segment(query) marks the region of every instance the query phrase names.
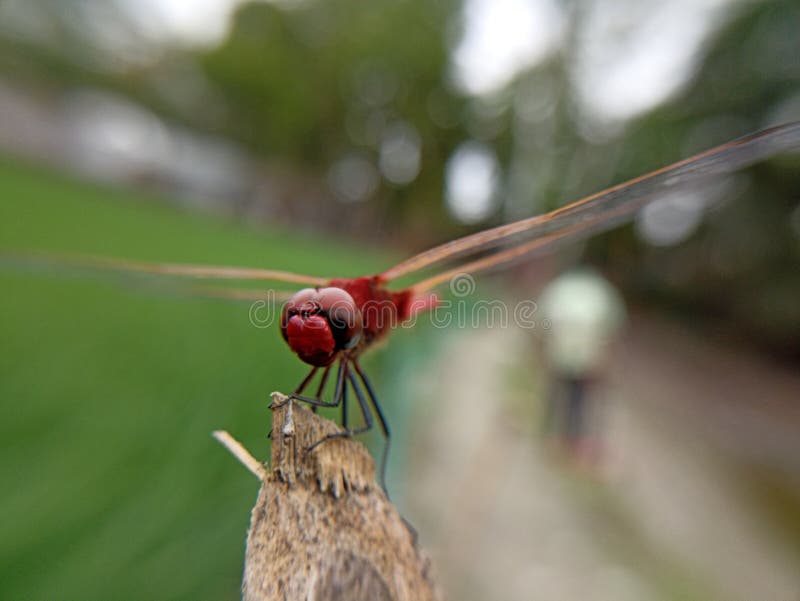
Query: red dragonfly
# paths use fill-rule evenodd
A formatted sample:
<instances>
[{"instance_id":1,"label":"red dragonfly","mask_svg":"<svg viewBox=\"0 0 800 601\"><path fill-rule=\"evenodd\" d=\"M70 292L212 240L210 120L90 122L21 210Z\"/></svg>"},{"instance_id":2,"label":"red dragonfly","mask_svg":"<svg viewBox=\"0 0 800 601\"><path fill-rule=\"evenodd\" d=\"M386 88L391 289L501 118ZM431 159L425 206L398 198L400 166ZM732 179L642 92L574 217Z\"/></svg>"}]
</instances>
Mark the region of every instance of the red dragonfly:
<instances>
[{"instance_id":1,"label":"red dragonfly","mask_svg":"<svg viewBox=\"0 0 800 601\"><path fill-rule=\"evenodd\" d=\"M445 243L418 254L376 275L353 278L323 278L267 269L142 262L98 257L57 257L57 262L61 264L165 276L212 280L228 279L281 282L309 286L292 295L283 307L280 324L281 333L291 350L312 368L291 396L315 407L342 407L344 431L337 436L352 436L373 427L373 408L386 440L380 471L383 482L390 441L390 430L373 388L358 362L361 354L401 323L418 313L436 307L437 299L432 290L459 274L482 272L552 248L558 243L586 238L629 220L640 208L666 194L694 187L786 151L800 149L800 126L799 122L779 126L743 137L547 213L492 228ZM247 300L264 299L264 292L252 289L203 287L195 290L207 295ZM347 418L347 389L354 393L364 418L364 427L349 428ZM396 279L438 266L440 271L404 289L395 290L390 287ZM334 365L336 375L332 400L322 400L326 384ZM312 397L303 394L321 369L321 378Z\"/></svg>"}]
</instances>

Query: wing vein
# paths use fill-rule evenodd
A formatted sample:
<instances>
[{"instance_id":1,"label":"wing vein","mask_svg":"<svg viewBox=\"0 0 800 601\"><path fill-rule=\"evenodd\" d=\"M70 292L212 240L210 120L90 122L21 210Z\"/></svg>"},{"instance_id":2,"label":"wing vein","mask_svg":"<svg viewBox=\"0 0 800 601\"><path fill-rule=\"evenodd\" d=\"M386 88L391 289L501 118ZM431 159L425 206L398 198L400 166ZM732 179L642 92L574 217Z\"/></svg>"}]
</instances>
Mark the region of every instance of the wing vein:
<instances>
[{"instance_id":1,"label":"wing vein","mask_svg":"<svg viewBox=\"0 0 800 601\"><path fill-rule=\"evenodd\" d=\"M501 244L516 236L541 236L545 242L537 242L534 248L543 248L549 240L563 240L589 231L598 232L617 224L646 204L670 192L688 187L730 173L789 150L800 148L800 121L776 127L743 137L663 168L589 196L553 211L489 229L442 244L408 259L379 275L382 280L388 282L444 261L481 251ZM497 256L510 256L515 253L524 254L520 249L531 243L526 242L502 252ZM471 265L488 265L491 257L466 264L460 271ZM495 257L492 266L505 261ZM431 280L443 281L440 276L434 276Z\"/></svg>"},{"instance_id":2,"label":"wing vein","mask_svg":"<svg viewBox=\"0 0 800 601\"><path fill-rule=\"evenodd\" d=\"M261 281L272 281L313 286L325 286L330 279L277 270L256 268L174 263L160 263L78 254L37 254L28 256L20 255L17 260L28 261L36 263L75 268L98 269L104 271L178 277L213 280L218 279Z\"/></svg>"}]
</instances>

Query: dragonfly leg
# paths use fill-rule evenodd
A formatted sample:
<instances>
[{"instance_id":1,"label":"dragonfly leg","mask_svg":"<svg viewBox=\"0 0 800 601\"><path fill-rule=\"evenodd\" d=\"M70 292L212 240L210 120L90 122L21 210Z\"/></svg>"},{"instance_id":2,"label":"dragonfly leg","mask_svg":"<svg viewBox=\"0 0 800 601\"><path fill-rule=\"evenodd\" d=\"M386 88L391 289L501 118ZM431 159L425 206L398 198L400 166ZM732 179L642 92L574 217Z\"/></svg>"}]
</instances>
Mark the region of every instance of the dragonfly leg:
<instances>
[{"instance_id":1,"label":"dragonfly leg","mask_svg":"<svg viewBox=\"0 0 800 601\"><path fill-rule=\"evenodd\" d=\"M293 393L295 394L301 394L313 378L319 368L315 366L311 370L307 376L303 380Z\"/></svg>"},{"instance_id":2,"label":"dragonfly leg","mask_svg":"<svg viewBox=\"0 0 800 601\"><path fill-rule=\"evenodd\" d=\"M380 427L384 436L385 442L380 465L380 482L384 492L388 495L386 484L386 472L391 444L391 433L387 421L368 378L366 376L356 359L354 359L352 363L361 381L366 389L371 403L378 418Z\"/></svg>"},{"instance_id":3,"label":"dragonfly leg","mask_svg":"<svg viewBox=\"0 0 800 601\"><path fill-rule=\"evenodd\" d=\"M316 392L316 398L321 399L326 384L331 370L331 365L326 366ZM312 405L312 412L317 413L318 409L318 405Z\"/></svg>"},{"instance_id":4,"label":"dragonfly leg","mask_svg":"<svg viewBox=\"0 0 800 601\"><path fill-rule=\"evenodd\" d=\"M329 402L318 398L310 397L294 393L287 397L287 401L292 400L297 400L308 404L314 407L335 407L339 406L342 400L343 391L347 376L348 370L347 359L342 359L339 364L333 400Z\"/></svg>"},{"instance_id":5,"label":"dragonfly leg","mask_svg":"<svg viewBox=\"0 0 800 601\"><path fill-rule=\"evenodd\" d=\"M313 408L320 407L333 407L342 405L342 419L343 431L330 434L322 438L307 448L307 452L311 452L325 441L335 438L350 437L363 433L374 427L373 408L378 418L379 424L385 439L385 443L380 464L379 481L382 488L388 497L388 491L386 485L386 471L391 440L390 430L386 419L377 401L373 388L357 361L353 359L352 364L367 392L366 397L361 386L353 373L349 369L350 360L343 358L338 367L333 401L329 402L324 401L320 398L307 397L299 394L293 394L288 398L298 400L310 404ZM351 387L358 401L364 421L364 426L354 429L348 428L347 389L348 382ZM321 392L330 369L326 368L318 393L318 397Z\"/></svg>"},{"instance_id":6,"label":"dragonfly leg","mask_svg":"<svg viewBox=\"0 0 800 601\"><path fill-rule=\"evenodd\" d=\"M390 499L390 497L386 483L386 474L389 452L391 444L391 434L388 423L378 402L369 380L356 360L354 358L353 363L354 368L367 391L368 395L379 421L380 426L385 438L385 443L381 459L380 474L380 484L387 498ZM418 538L418 533L411 523L405 518L401 516L402 520L412 537L414 546L416 546Z\"/></svg>"},{"instance_id":7,"label":"dragonfly leg","mask_svg":"<svg viewBox=\"0 0 800 601\"><path fill-rule=\"evenodd\" d=\"M341 424L345 431L349 431L348 422L348 393L347 395L348 387L346 382L343 390L342 399ZM348 372L348 380L352 380L352 373Z\"/></svg>"},{"instance_id":8,"label":"dragonfly leg","mask_svg":"<svg viewBox=\"0 0 800 601\"><path fill-rule=\"evenodd\" d=\"M335 438L348 438L365 432L371 429L374 425L371 412L368 404L352 373L348 373L348 379L358 400L364 420L365 425L354 429L350 429L344 424L344 431L332 433L327 435L313 444L307 451L311 451L319 445L328 440ZM343 396L343 400L346 400L346 390Z\"/></svg>"}]
</instances>

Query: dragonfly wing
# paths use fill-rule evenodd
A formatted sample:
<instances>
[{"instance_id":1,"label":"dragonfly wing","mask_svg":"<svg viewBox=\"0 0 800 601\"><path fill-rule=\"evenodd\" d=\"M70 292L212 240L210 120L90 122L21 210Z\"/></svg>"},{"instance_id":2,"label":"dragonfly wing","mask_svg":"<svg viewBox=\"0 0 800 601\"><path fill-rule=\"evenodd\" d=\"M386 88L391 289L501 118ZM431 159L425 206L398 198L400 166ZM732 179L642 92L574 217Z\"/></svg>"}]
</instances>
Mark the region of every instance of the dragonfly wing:
<instances>
[{"instance_id":1,"label":"dragonfly wing","mask_svg":"<svg viewBox=\"0 0 800 601\"><path fill-rule=\"evenodd\" d=\"M277 304L286 302L297 294L297 290L286 290L224 287L187 285L177 289L178 293L190 296L194 296L206 298L246 302L251 303L259 302L267 304Z\"/></svg>"},{"instance_id":2,"label":"dragonfly wing","mask_svg":"<svg viewBox=\"0 0 800 601\"><path fill-rule=\"evenodd\" d=\"M223 279L258 281L269 281L314 286L325 286L329 279L277 270L241 267L214 266L190 264L148 262L80 254L37 254L33 255L3 254L1 258L3 263L28 267L61 270L87 270L113 274L131 274L136 275L181 277L210 280Z\"/></svg>"},{"instance_id":3,"label":"dragonfly wing","mask_svg":"<svg viewBox=\"0 0 800 601\"><path fill-rule=\"evenodd\" d=\"M605 214L602 220L595 223L588 221L563 227L557 231L522 242L475 260L469 261L425 279L415 284L411 288L415 296L420 296L433 288L462 274L473 274L511 263L524 257L528 257L542 251L551 250L561 243L565 243L578 237L585 238L609 229L628 220L629 215L621 210L616 213Z\"/></svg>"},{"instance_id":4,"label":"dragonfly wing","mask_svg":"<svg viewBox=\"0 0 800 601\"><path fill-rule=\"evenodd\" d=\"M152 292L161 296L194 297L246 302L266 307L274 307L289 300L298 290L281 290L273 288L250 288L199 284L191 281L168 278L148 277L153 272L134 269L118 269L117 259L98 259L106 269L100 271L98 263L91 263L92 274L99 272L106 280L108 276L144 275L147 277L124 277L118 283L146 293ZM74 262L64 263L64 256L58 255L55 262L52 257L45 259L43 255L29 256L11 255L0 255L0 266L18 268L28 272L32 270L45 270L56 275L69 277L74 275L73 271L88 268L85 262L80 262L80 267ZM115 268L108 267L108 261L114 262ZM165 273L159 270L158 274Z\"/></svg>"},{"instance_id":5,"label":"dragonfly wing","mask_svg":"<svg viewBox=\"0 0 800 601\"><path fill-rule=\"evenodd\" d=\"M580 238L609 229L629 219L641 207L665 195L718 178L778 154L800 148L800 123L791 123L749 135L580 200L551 212L496 227L440 245L417 255L384 272L380 277L387 282L442 262L514 241L516 247L502 251L496 256L468 264L484 269L511 260L520 254L543 248L549 243ZM532 237L541 238L542 242L528 240ZM518 237L524 237L527 241L519 242ZM459 271L465 271L465 265Z\"/></svg>"}]
</instances>

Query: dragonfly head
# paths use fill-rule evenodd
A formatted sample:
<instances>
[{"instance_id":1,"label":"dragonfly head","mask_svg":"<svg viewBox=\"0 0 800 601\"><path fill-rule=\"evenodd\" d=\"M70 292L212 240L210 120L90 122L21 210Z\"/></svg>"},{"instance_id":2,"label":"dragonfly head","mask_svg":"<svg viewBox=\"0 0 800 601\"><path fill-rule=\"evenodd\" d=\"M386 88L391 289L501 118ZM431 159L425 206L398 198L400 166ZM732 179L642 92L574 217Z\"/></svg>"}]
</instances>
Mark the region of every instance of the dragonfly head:
<instances>
[{"instance_id":1,"label":"dragonfly head","mask_svg":"<svg viewBox=\"0 0 800 601\"><path fill-rule=\"evenodd\" d=\"M304 289L295 294L284 306L281 321L281 332L288 345L303 361L315 366L326 366L333 362L339 352L353 348L360 339L363 327L361 313L351 295L343 289L334 287Z\"/></svg>"}]
</instances>

